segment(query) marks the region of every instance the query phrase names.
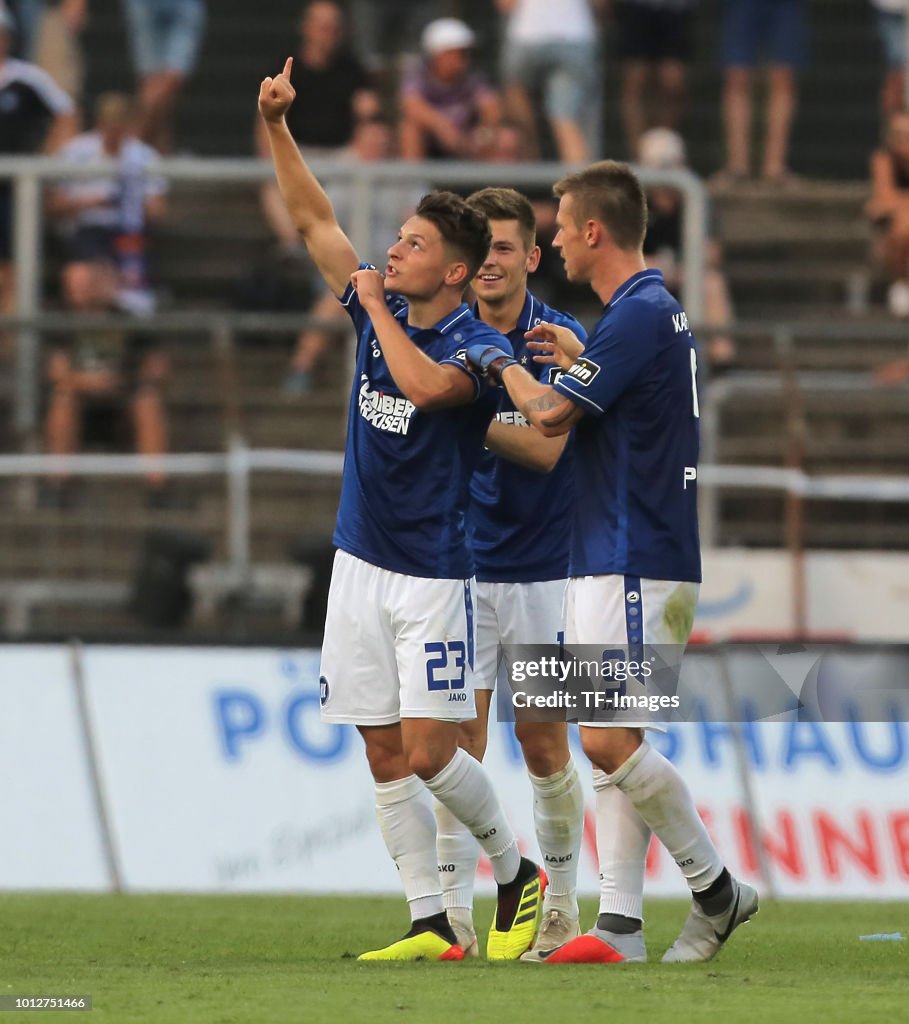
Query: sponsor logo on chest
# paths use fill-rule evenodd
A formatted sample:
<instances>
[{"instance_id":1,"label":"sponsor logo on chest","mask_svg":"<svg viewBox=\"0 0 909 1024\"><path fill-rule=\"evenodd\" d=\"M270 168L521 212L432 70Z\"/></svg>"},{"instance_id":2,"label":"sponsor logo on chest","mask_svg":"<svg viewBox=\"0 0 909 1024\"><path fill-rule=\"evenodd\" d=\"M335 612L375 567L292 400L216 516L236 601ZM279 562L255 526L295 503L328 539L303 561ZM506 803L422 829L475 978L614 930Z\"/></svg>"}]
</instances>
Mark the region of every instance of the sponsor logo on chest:
<instances>
[{"instance_id":1,"label":"sponsor logo on chest","mask_svg":"<svg viewBox=\"0 0 909 1024\"><path fill-rule=\"evenodd\" d=\"M366 374L361 374L361 384L358 394L358 409L360 416L376 429L391 433L406 435L409 430L412 416L416 408L407 398L385 394L382 390L373 390Z\"/></svg>"}]
</instances>

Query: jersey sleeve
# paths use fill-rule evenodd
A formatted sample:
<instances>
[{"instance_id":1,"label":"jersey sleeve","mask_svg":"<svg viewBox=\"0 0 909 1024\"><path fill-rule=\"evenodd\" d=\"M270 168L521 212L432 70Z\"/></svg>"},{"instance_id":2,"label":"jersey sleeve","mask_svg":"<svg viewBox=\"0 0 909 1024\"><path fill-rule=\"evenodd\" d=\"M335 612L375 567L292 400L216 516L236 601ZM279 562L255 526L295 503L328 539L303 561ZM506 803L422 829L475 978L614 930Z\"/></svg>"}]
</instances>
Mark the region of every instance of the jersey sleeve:
<instances>
[{"instance_id":1,"label":"jersey sleeve","mask_svg":"<svg viewBox=\"0 0 909 1024\"><path fill-rule=\"evenodd\" d=\"M477 344L483 344L500 348L509 354L513 356L513 348L508 338L484 324L477 322L480 329L471 335L465 345L463 337L455 343L457 347L453 347L450 354L438 360L440 365L453 365L470 377L474 385L474 400L477 400L491 390L488 380L479 376L467 361L466 354L467 347Z\"/></svg>"},{"instance_id":2,"label":"jersey sleeve","mask_svg":"<svg viewBox=\"0 0 909 1024\"><path fill-rule=\"evenodd\" d=\"M655 310L629 296L623 303L619 315L591 336L583 353L553 384L554 389L569 398L591 415L600 417L633 384L651 362L656 353L658 336Z\"/></svg>"}]
</instances>

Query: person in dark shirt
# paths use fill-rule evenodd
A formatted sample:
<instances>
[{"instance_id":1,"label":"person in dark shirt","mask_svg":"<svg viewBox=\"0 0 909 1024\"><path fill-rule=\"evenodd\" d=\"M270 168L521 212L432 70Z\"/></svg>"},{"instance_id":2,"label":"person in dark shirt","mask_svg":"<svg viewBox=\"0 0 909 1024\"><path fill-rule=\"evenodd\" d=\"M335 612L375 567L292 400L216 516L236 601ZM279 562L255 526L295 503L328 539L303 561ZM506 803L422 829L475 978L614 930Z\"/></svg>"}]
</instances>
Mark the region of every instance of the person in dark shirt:
<instances>
[{"instance_id":1,"label":"person in dark shirt","mask_svg":"<svg viewBox=\"0 0 909 1024\"><path fill-rule=\"evenodd\" d=\"M292 106L288 112L287 123L291 134L305 156L336 156L351 143L357 120L375 118L381 112L378 96L371 86L366 72L355 56L346 48L342 9L332 0L313 0L304 8L300 22L300 40L292 69L292 85L300 95L318 100ZM284 248L292 250L299 246L298 234L272 181L263 186L261 197L263 212L278 241ZM259 118L256 127L257 154L264 160L270 157L267 135Z\"/></svg>"}]
</instances>

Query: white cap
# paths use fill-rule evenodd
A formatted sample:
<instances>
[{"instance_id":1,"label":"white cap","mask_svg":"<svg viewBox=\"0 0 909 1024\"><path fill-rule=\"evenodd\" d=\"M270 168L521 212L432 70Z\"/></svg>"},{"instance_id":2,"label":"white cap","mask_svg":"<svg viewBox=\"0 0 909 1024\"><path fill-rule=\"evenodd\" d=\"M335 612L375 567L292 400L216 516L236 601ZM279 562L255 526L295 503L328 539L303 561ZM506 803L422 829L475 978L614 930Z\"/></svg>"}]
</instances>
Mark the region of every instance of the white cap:
<instances>
[{"instance_id":1,"label":"white cap","mask_svg":"<svg viewBox=\"0 0 909 1024\"><path fill-rule=\"evenodd\" d=\"M641 136L638 144L639 162L642 166L654 169L668 169L685 167L686 161L686 149L684 139L676 132L666 127L655 127L644 132Z\"/></svg>"},{"instance_id":2,"label":"white cap","mask_svg":"<svg viewBox=\"0 0 909 1024\"><path fill-rule=\"evenodd\" d=\"M16 23L12 15L4 3L0 0L0 30L6 30L13 33L16 29Z\"/></svg>"},{"instance_id":3,"label":"white cap","mask_svg":"<svg viewBox=\"0 0 909 1024\"><path fill-rule=\"evenodd\" d=\"M422 49L426 55L433 56L439 53L450 50L460 50L472 48L475 42L475 35L468 25L456 18L440 18L429 23L424 30L422 36Z\"/></svg>"}]
</instances>

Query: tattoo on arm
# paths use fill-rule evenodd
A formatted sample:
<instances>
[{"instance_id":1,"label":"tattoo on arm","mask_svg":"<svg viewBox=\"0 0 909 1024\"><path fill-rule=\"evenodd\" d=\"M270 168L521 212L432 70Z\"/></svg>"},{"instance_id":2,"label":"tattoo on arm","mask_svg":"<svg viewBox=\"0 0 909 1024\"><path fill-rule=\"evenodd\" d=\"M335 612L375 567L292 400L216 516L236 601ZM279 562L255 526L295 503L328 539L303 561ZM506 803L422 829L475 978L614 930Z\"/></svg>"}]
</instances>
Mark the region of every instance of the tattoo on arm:
<instances>
[{"instance_id":1,"label":"tattoo on arm","mask_svg":"<svg viewBox=\"0 0 909 1024\"><path fill-rule=\"evenodd\" d=\"M530 419L532 413L551 413L551 415L542 417L540 421L546 428L553 428L561 425L573 416L576 408L575 404L554 390L550 390L545 393L525 403L524 414Z\"/></svg>"}]
</instances>

